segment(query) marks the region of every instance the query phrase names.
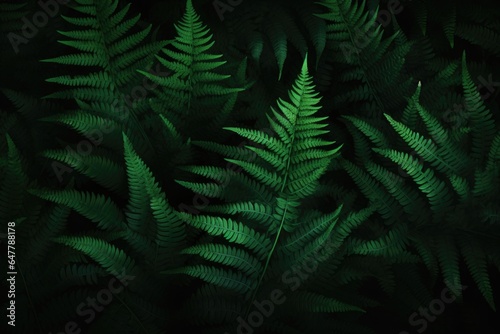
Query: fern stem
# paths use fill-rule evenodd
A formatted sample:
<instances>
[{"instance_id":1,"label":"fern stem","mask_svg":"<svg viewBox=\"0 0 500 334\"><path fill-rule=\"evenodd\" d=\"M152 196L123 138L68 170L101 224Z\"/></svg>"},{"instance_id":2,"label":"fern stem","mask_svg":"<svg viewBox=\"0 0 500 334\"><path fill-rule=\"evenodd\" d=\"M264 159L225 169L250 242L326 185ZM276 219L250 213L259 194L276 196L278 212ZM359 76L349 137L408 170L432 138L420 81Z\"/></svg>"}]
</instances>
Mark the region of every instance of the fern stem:
<instances>
[{"instance_id":1,"label":"fern stem","mask_svg":"<svg viewBox=\"0 0 500 334\"><path fill-rule=\"evenodd\" d=\"M252 296L250 299L249 304L245 313L244 319L246 319L248 315L251 308L252 303L256 296L263 279L267 270L268 266L277 244L283 227L288 207L288 202L287 202L283 213L279 229L278 228L277 234L272 247L267 257L266 262L256 287L255 287L253 291Z\"/></svg>"},{"instance_id":2,"label":"fern stem","mask_svg":"<svg viewBox=\"0 0 500 334\"><path fill-rule=\"evenodd\" d=\"M294 145L296 137L296 129L299 111L301 110L303 100L305 91L305 84L306 78L303 77L304 73L301 73L300 77L301 89L300 97L298 106L296 108L297 113L294 115L293 124L291 124L291 128L293 129L293 133L291 135L290 141L286 168L284 172L284 177L282 185L280 191L280 196L282 195L287 183L288 179L291 162L292 155L294 150ZM282 230L284 225L285 219L288 209L288 197L281 217L281 221L272 247L269 253L264 267L256 287L255 288L250 299L250 302L245 313L245 319L248 316L252 303L255 298L257 294L263 279L266 273L268 266L277 244Z\"/></svg>"}]
</instances>

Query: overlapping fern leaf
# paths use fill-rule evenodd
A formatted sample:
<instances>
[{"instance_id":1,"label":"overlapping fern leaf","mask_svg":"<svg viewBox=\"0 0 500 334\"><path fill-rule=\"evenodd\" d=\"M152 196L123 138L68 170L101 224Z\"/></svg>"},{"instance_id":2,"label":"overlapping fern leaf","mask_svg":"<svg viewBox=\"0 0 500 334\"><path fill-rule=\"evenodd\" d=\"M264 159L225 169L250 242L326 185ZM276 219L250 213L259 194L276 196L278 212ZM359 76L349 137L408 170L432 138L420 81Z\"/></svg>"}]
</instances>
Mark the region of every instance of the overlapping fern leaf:
<instances>
[{"instance_id":1,"label":"overlapping fern leaf","mask_svg":"<svg viewBox=\"0 0 500 334\"><path fill-rule=\"evenodd\" d=\"M26 306L25 312L19 312L16 318L18 330L26 332L47 330L54 329L57 324L64 325L72 314L68 313L61 313L59 319L55 320L53 315L48 315L56 309L56 305L47 301L56 299L66 292L68 288L77 286L81 282L88 279L89 284L96 284L95 275L99 270L87 264L82 264L81 268L87 265L86 274L78 274L78 269L70 265L79 258L72 252L63 252L57 246L52 239L58 236L64 229L70 210L62 206L51 206L32 196L25 190L35 184L28 179L26 163L11 138L7 135L7 155L0 158L7 160L1 168L0 193L0 219L5 222L5 226L14 238L9 238L9 258L14 261L21 283L15 291L16 297L16 302ZM71 296L66 296L65 301L77 304L87 295L85 291L79 291ZM2 281L6 282L6 272L2 276ZM7 288L6 284L2 283L2 288ZM67 269L64 273L60 272Z\"/></svg>"},{"instance_id":2,"label":"overlapping fern leaf","mask_svg":"<svg viewBox=\"0 0 500 334\"><path fill-rule=\"evenodd\" d=\"M437 3L427 0L414 2L408 1L403 5L411 10L417 21L417 25L423 35L432 36L432 38L440 38L445 37L450 47L455 49L457 41L465 41L471 44L480 46L489 53L497 55L500 51L499 45L493 41L499 38L500 28L496 11L495 3L486 2L478 6L473 3L464 3L459 5L453 1L444 1ZM439 30L430 34L430 27L435 25L439 26Z\"/></svg>"},{"instance_id":3,"label":"overlapping fern leaf","mask_svg":"<svg viewBox=\"0 0 500 334\"><path fill-rule=\"evenodd\" d=\"M500 134L490 110L486 107L469 74L464 55L462 62L462 83L464 90L465 122L458 127L465 130L466 141L454 135L456 123L451 126L442 123L436 112L422 106L418 98L420 87L410 100L404 118L410 125L385 115L397 137L405 146L393 148L396 141L367 122L355 117L347 118L370 142L374 151L384 158L378 164L368 157L364 162L364 168L347 161L343 162L344 167L370 201L377 204L379 214L393 224L394 239L383 242L387 247L393 247L400 243L400 249L404 251L409 246L419 255L434 278L440 272L445 282L455 294L461 295L461 279L460 266L462 258L482 294L494 310L495 306L488 270L490 266L498 266L498 241L500 237L500 225L496 213L500 184L498 158ZM367 142L359 141L358 146L364 146ZM413 223L401 223L402 219ZM397 166L391 171L390 165Z\"/></svg>"},{"instance_id":4,"label":"overlapping fern leaf","mask_svg":"<svg viewBox=\"0 0 500 334\"><path fill-rule=\"evenodd\" d=\"M155 149L151 143L144 128L143 119L149 109L146 98L151 86L138 71L155 71L154 55L169 42L163 41L146 41L152 28L138 29L137 25L140 15L129 18L130 4L122 7L118 0L95 1L91 0L78 0L71 7L75 16L62 16L72 30L58 31L65 39L58 41L76 52L48 59L42 61L63 65L68 74L46 80L63 86L64 90L49 94L47 98L67 99L75 101L75 111L62 115L51 116L48 120L65 124L79 132L85 137L103 137L92 141L91 146L100 146L115 149L121 146L121 130L125 131L135 145L139 147L145 159L152 155ZM57 154L51 154L51 158L67 163L67 154L61 151ZM101 177L90 172L87 175L92 178ZM88 154L80 154L82 160L87 159ZM110 157L106 160L114 160Z\"/></svg>"},{"instance_id":5,"label":"overlapping fern leaf","mask_svg":"<svg viewBox=\"0 0 500 334\"><path fill-rule=\"evenodd\" d=\"M95 264L93 271L97 268L105 275L127 275L134 278L129 287L125 287L124 292L117 296L118 301L109 306L109 316L93 324L95 330L107 330L121 328L125 331L132 328L138 332L151 333L160 333L163 325L172 319L163 315L160 306L162 298L169 295L172 288L171 281L159 275L159 271L175 268L180 261L179 252L185 245L185 228L176 211L171 208L163 191L149 169L135 151L129 139L124 135L124 145L126 172L128 178L129 200L124 211L109 197L99 194L81 191L69 188L64 190L40 189L32 189L30 192L40 198L54 203L64 208L71 209L88 220L88 227L94 226L94 231L87 233L58 235L53 241L77 251L86 256L85 261L76 261L75 273L78 267L83 275L90 275L92 271L87 271L82 265L88 261ZM129 313L115 312L121 309L125 305Z\"/></svg>"},{"instance_id":6,"label":"overlapping fern leaf","mask_svg":"<svg viewBox=\"0 0 500 334\"><path fill-rule=\"evenodd\" d=\"M326 91L331 88L333 79L338 83L334 85L336 90L334 103L336 108L341 110L354 104L357 106L358 114L371 117L381 116L383 112L396 109L404 105L404 97L408 95L411 79L402 75L406 56L410 52L411 42L399 43L394 43L401 31L397 32L388 37L384 37L384 32L378 20L378 11L369 12L365 1L333 0L326 0L318 2L328 11L316 15L327 22L327 47L326 52L331 56L319 65L322 73L321 81L322 91Z\"/></svg>"},{"instance_id":7,"label":"overlapping fern leaf","mask_svg":"<svg viewBox=\"0 0 500 334\"><path fill-rule=\"evenodd\" d=\"M324 295L312 282L301 287L301 279L295 276L292 270L315 261L321 262L335 271L336 254L356 222L352 216L339 226L338 220L342 205L328 213L306 209L304 201L317 193L320 178L332 160L337 156L341 147L331 148L333 142L321 139L328 131L324 130L326 117L317 117L320 99L314 89L312 78L308 73L306 57L300 73L288 95L289 100L277 99L278 109L272 108L272 114L268 116L271 132L241 128L227 128L250 143L243 148L225 147L229 169L205 166L194 166L187 169L191 172L215 180L214 184L203 185L195 182L178 181L183 185L195 191L205 188L209 196L224 197L223 193L234 185L239 185L245 198L229 199L223 204L208 206L209 215L194 215L184 212L183 217L189 226L207 233L207 238L204 243L185 249L186 254L197 255L191 265L168 272L188 275L204 281L205 285L186 303L183 315L198 325L210 325L214 329L229 330L239 324L236 320L239 316L245 319L253 307L252 303L269 295L275 285L290 293L289 300L262 327L283 332L287 330L287 315L293 314L303 320L293 325L298 330L313 330L329 320L325 316L329 312L360 311L359 307L342 298L336 298L335 293ZM310 312L317 313L318 323L307 321ZM358 217L357 224L367 218L366 213ZM213 149L219 146L208 143Z\"/></svg>"},{"instance_id":8,"label":"overlapping fern leaf","mask_svg":"<svg viewBox=\"0 0 500 334\"><path fill-rule=\"evenodd\" d=\"M269 2L257 0L251 3L242 3L235 12L224 14L225 21L228 31L227 37L250 58L256 62L258 68L271 70L277 73L277 79L281 80L285 68L285 64L288 55L295 52L303 58L307 49L314 50L316 64L322 55L326 45L326 22L312 15L318 11L317 5L313 3L301 4L293 2L279 1Z\"/></svg>"},{"instance_id":9,"label":"overlapping fern leaf","mask_svg":"<svg viewBox=\"0 0 500 334\"><path fill-rule=\"evenodd\" d=\"M177 35L169 47L162 50L168 59L157 56L158 61L173 75L167 77L163 77L143 71L141 73L160 86L155 92L156 97L151 99L150 105L157 114L162 115L170 122L182 138L198 138L203 132L206 136L217 133L211 131L224 125L234 106L238 93L244 89L230 87L228 79L232 76L220 73L226 61L221 60L222 55L209 53L215 43L209 29L201 21L200 16L196 13L191 0L188 0L183 18L175 26Z\"/></svg>"},{"instance_id":10,"label":"overlapping fern leaf","mask_svg":"<svg viewBox=\"0 0 500 334\"><path fill-rule=\"evenodd\" d=\"M60 40L61 44L66 45L78 51L77 53L44 60L53 63L76 66L86 68L88 72L83 75L74 76L70 75L52 78L48 80L70 88L53 94L49 97L57 98L76 99L93 103L102 102L113 103L120 93L128 93L141 78L137 71L147 68L151 63L155 54L167 43L163 41L157 42L143 43L150 33L151 27L136 32L132 30L139 20L141 15L137 15L132 18L126 18L130 8L130 4L118 9L119 1L111 0L104 1L78 0L72 8L80 15L63 18L77 30L58 32L69 40ZM107 94L103 93L102 88L107 89ZM96 71L90 71L95 67Z\"/></svg>"},{"instance_id":11,"label":"overlapping fern leaf","mask_svg":"<svg viewBox=\"0 0 500 334\"><path fill-rule=\"evenodd\" d=\"M459 298L429 329L440 333L440 325L454 324L461 329L487 327L487 313L499 303L495 271L500 268L500 205L500 134L498 125L499 31L497 4L480 1L458 6L454 1L400 0L402 11L386 16L396 3L391 0L247 1L191 0L134 5L121 0L73 0L67 3L10 1L0 4L2 70L0 81L0 222L16 222L16 330L21 333L64 332L72 320L83 333L292 333L379 333L401 324L431 302L445 285ZM139 7L150 9L147 20L168 25L179 19L171 30L155 31L132 13ZM93 297L104 307L91 320L88 311ZM479 306L478 317L458 323L455 311L471 316ZM12 243L5 234L10 223L0 233L0 244ZM49 13L46 5L58 3L57 16ZM467 303L459 303L464 285L471 286L463 295ZM10 288L3 272L1 289ZM182 202L194 193L192 207ZM171 42L156 39L173 34ZM1 332L12 331L4 321ZM468 59L457 57L466 48ZM102 303L109 289L111 301Z\"/></svg>"}]
</instances>

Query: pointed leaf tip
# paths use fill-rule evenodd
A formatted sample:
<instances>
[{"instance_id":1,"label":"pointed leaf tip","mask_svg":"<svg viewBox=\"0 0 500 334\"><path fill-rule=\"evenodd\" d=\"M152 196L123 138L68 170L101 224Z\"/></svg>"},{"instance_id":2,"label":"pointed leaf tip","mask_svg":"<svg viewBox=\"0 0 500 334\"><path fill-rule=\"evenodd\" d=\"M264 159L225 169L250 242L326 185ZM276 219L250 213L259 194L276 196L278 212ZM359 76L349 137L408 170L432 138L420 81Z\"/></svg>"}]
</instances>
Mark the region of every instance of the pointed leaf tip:
<instances>
[{"instance_id":1,"label":"pointed leaf tip","mask_svg":"<svg viewBox=\"0 0 500 334\"><path fill-rule=\"evenodd\" d=\"M302 67L302 72L307 72L308 70L307 62L308 60L308 52L306 52L304 60Z\"/></svg>"}]
</instances>

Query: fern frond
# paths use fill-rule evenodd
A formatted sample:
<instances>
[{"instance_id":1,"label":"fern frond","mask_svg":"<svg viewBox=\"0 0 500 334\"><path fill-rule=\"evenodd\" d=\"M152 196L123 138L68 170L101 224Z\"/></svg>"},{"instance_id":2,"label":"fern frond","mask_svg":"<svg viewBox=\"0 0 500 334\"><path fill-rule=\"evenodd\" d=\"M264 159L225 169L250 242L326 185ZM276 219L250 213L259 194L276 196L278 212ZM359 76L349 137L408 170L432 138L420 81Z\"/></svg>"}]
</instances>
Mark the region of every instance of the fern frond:
<instances>
[{"instance_id":1,"label":"fern frond","mask_svg":"<svg viewBox=\"0 0 500 334\"><path fill-rule=\"evenodd\" d=\"M111 274L115 275L124 271L128 274L136 273L135 261L127 256L124 251L105 241L98 239L84 236L82 237L75 237L63 236L55 239L55 241L62 244L73 248L89 256L98 263Z\"/></svg>"},{"instance_id":2,"label":"fern frond","mask_svg":"<svg viewBox=\"0 0 500 334\"><path fill-rule=\"evenodd\" d=\"M495 122L491 113L486 107L467 69L465 51L462 57L462 81L464 89L464 93L466 106L470 119L471 126L472 148L471 157L472 159L482 161L487 155L487 150L495 135Z\"/></svg>"},{"instance_id":3,"label":"fern frond","mask_svg":"<svg viewBox=\"0 0 500 334\"><path fill-rule=\"evenodd\" d=\"M261 265L257 259L243 250L241 249L219 244L206 244L202 245L196 245L183 250L181 253L201 256L207 260L232 267L237 270L242 272L251 277L256 275L259 271L260 273Z\"/></svg>"},{"instance_id":4,"label":"fern frond","mask_svg":"<svg viewBox=\"0 0 500 334\"><path fill-rule=\"evenodd\" d=\"M118 230L123 228L123 217L121 212L116 205L108 198L102 195L86 192L80 192L71 189L69 190L56 191L32 189L30 193L46 200L63 205L66 205L92 221L98 224L99 227L105 230Z\"/></svg>"},{"instance_id":5,"label":"fern frond","mask_svg":"<svg viewBox=\"0 0 500 334\"><path fill-rule=\"evenodd\" d=\"M196 13L191 0L187 0L185 12L181 20L175 26L177 35L170 48L166 48L161 51L169 58L167 59L157 56L158 61L167 69L173 73L172 77L164 77L141 70L142 74L153 82L159 85L160 89L155 90L156 97L151 100L151 106L155 112L164 116L176 127L181 135L185 137L198 138L199 132L192 124L203 124L206 131L207 122L211 123L214 118L219 125L228 117L234 105L236 95L244 88L231 88L227 83L230 75L222 74L217 71L227 62L222 60L222 54L207 53L214 45L210 31L201 21L200 16ZM221 114L221 107L224 112ZM207 127L211 128L213 124Z\"/></svg>"},{"instance_id":6,"label":"fern frond","mask_svg":"<svg viewBox=\"0 0 500 334\"><path fill-rule=\"evenodd\" d=\"M439 180L435 175L433 169L429 168L424 171L422 166L417 159L408 154L391 150L383 150L373 149L377 152L388 158L397 164L411 176L417 184L422 192L425 193L428 198L433 211L437 212L444 208L448 208L452 202L452 197L443 181Z\"/></svg>"},{"instance_id":7,"label":"fern frond","mask_svg":"<svg viewBox=\"0 0 500 334\"><path fill-rule=\"evenodd\" d=\"M21 156L16 146L8 134L6 138L8 148L6 165L3 170L3 176L0 182L0 218L5 222L14 221L21 217L24 203L26 196L25 190L28 185L28 178L25 172Z\"/></svg>"}]
</instances>

